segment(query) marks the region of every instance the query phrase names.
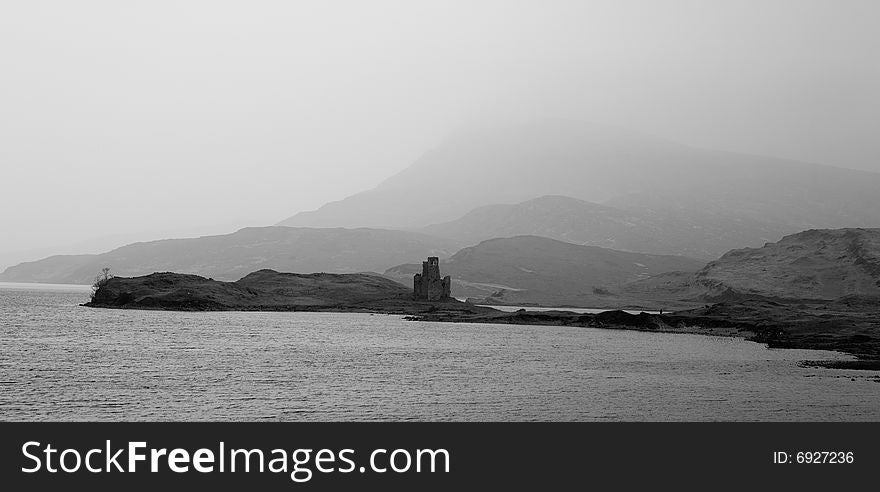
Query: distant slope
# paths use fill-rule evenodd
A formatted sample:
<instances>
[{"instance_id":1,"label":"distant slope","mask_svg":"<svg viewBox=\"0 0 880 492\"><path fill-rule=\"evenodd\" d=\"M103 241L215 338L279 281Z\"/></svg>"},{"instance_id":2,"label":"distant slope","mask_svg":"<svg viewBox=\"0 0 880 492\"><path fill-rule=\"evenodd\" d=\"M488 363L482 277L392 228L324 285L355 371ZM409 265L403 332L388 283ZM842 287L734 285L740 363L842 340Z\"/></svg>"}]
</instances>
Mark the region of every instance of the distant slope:
<instances>
[{"instance_id":1,"label":"distant slope","mask_svg":"<svg viewBox=\"0 0 880 492\"><path fill-rule=\"evenodd\" d=\"M110 267L115 275L130 277L161 271L174 271L234 281L252 271L267 268L283 271L346 273L368 271L382 271L403 261L413 261L429 256L448 256L458 249L459 243L412 232L371 229L328 229L273 227L244 228L232 234L183 239L171 239L131 244L100 255L57 256L8 268L0 276L1 281L64 283L91 283L102 267Z\"/></svg>"},{"instance_id":2,"label":"distant slope","mask_svg":"<svg viewBox=\"0 0 880 492\"><path fill-rule=\"evenodd\" d=\"M300 213L280 223L293 226L361 226L415 228L455 220L477 207L501 203L517 203L546 195L561 195L605 204L641 217L648 216L661 223L681 219L697 227L726 234L724 245L755 246L807 228L880 227L880 174L767 157L698 149L625 130L569 121L547 121L476 133L450 139L377 187L313 211Z\"/></svg>"},{"instance_id":3,"label":"distant slope","mask_svg":"<svg viewBox=\"0 0 880 492\"><path fill-rule=\"evenodd\" d=\"M102 267L95 267L95 260L97 255L55 255L40 260L22 263L9 267L0 274L0 281L15 282L60 283L91 284ZM79 269L86 269L90 271L89 275L83 276Z\"/></svg>"},{"instance_id":4,"label":"distant slope","mask_svg":"<svg viewBox=\"0 0 880 492\"><path fill-rule=\"evenodd\" d=\"M453 295L457 297L489 297L495 301L509 304L532 303L546 305L603 306L617 302L609 297L608 291L615 290L619 285L664 272L680 270L694 272L703 266L703 262L686 257L654 255L625 252L592 246L576 245L538 236L516 236L518 237L494 239L463 249L441 264L441 275L451 275L453 280ZM405 285L411 285L413 273L420 271L420 264L407 264L388 269L384 275L397 279Z\"/></svg>"},{"instance_id":5,"label":"distant slope","mask_svg":"<svg viewBox=\"0 0 880 492\"><path fill-rule=\"evenodd\" d=\"M731 251L694 274L666 274L627 285L622 291L627 295L643 298L686 300L711 302L743 299L755 296L786 299L832 300L849 296L862 297L880 297L880 229L838 229L834 230L810 230L788 236L775 243L770 243L760 248L748 248Z\"/></svg>"},{"instance_id":6,"label":"distant slope","mask_svg":"<svg viewBox=\"0 0 880 492\"><path fill-rule=\"evenodd\" d=\"M673 254L707 259L716 258L728 250L746 245L759 245L779 237L788 230L775 224L763 223L757 220L739 221L708 217L695 221L669 214L662 214L639 210L625 210L563 196L546 196L512 205L491 205L475 209L457 220L420 228L420 232L474 243L496 237L508 237L518 235L537 235L572 243L590 245L620 250L657 254Z\"/></svg>"},{"instance_id":7,"label":"distant slope","mask_svg":"<svg viewBox=\"0 0 880 492\"><path fill-rule=\"evenodd\" d=\"M656 187L642 192L616 197L604 204L629 211L649 211L660 217L673 217L695 223L721 220L767 224L792 229L789 234L809 229L831 229L853 227L880 227L880 174L811 164L769 160L755 156L738 156L741 158L732 174L705 186L691 186L684 183L663 187Z\"/></svg>"}]
</instances>

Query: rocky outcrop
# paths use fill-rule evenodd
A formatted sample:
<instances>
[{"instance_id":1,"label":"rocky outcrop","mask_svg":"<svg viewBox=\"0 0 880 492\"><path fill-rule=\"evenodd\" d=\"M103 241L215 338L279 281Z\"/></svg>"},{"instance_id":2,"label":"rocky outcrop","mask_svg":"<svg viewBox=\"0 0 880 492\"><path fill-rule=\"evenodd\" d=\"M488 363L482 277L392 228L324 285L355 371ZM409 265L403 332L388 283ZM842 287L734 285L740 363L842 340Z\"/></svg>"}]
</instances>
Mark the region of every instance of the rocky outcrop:
<instances>
[{"instance_id":1,"label":"rocky outcrop","mask_svg":"<svg viewBox=\"0 0 880 492\"><path fill-rule=\"evenodd\" d=\"M686 300L704 302L741 301L751 299L777 299L818 301L840 299L848 296L865 297L880 296L880 229L853 229L811 230L787 236L775 243L768 243L763 247L732 250L694 274L664 274L627 285L623 291L627 294L638 298Z\"/></svg>"},{"instance_id":2,"label":"rocky outcrop","mask_svg":"<svg viewBox=\"0 0 880 492\"><path fill-rule=\"evenodd\" d=\"M199 311L241 310L246 311L350 311L410 314L441 311L452 312L480 312L488 310L453 300L440 304L413 301L411 290L393 281L374 274L282 273L271 270L262 270L252 273L235 282L223 282L199 276L166 272L131 278L115 277L103 282L86 307Z\"/></svg>"}]
</instances>

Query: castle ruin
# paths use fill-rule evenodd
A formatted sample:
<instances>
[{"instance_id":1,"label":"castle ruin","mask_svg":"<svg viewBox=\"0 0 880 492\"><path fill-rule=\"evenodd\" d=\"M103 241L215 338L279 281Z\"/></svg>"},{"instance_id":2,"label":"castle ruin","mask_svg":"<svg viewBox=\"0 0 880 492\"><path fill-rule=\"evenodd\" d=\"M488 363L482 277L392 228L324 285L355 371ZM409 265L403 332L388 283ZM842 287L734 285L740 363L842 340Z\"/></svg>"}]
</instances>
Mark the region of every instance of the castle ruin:
<instances>
[{"instance_id":1,"label":"castle ruin","mask_svg":"<svg viewBox=\"0 0 880 492\"><path fill-rule=\"evenodd\" d=\"M422 273L414 275L413 289L414 293L414 299L418 301L440 301L449 299L451 296L451 276L441 277L440 274L438 257L428 257L427 261L422 262Z\"/></svg>"}]
</instances>

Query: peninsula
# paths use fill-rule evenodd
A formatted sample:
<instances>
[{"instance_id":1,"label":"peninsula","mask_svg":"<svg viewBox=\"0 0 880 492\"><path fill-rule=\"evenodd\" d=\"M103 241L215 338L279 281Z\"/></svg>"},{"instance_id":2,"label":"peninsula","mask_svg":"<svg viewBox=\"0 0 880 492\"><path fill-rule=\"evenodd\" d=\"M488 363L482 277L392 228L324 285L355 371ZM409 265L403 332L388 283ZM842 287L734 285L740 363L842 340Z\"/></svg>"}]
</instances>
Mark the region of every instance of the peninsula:
<instances>
[{"instance_id":1,"label":"peninsula","mask_svg":"<svg viewBox=\"0 0 880 492\"><path fill-rule=\"evenodd\" d=\"M429 313L443 313L449 315L473 315L492 312L496 310L458 301L449 297L430 300L416 299L412 291L396 282L376 274L365 273L349 274L314 273L310 274L285 273L264 269L249 274L235 282L223 282L195 275L166 272L137 277L113 277L101 283L86 306L106 308L193 311L299 311L366 312L409 315Z\"/></svg>"},{"instance_id":2,"label":"peninsula","mask_svg":"<svg viewBox=\"0 0 880 492\"><path fill-rule=\"evenodd\" d=\"M631 314L618 310L587 314L564 311L526 311L506 312L457 300L449 296L450 277L440 277L438 259L433 257L423 264L423 272L414 276L412 291L394 281L375 274L280 273L272 270L258 270L234 282L224 282L189 274L159 273L133 278L113 277L102 283L86 306L107 308L200 311L298 311L357 312L405 315L410 320L421 321L570 326L743 337L772 347L835 350L859 356L859 360L831 363L835 367L880 369L880 341L876 328L880 323L880 316L874 311L878 298L851 296L833 302L785 301L756 297L708 304L699 308L664 314Z\"/></svg>"}]
</instances>

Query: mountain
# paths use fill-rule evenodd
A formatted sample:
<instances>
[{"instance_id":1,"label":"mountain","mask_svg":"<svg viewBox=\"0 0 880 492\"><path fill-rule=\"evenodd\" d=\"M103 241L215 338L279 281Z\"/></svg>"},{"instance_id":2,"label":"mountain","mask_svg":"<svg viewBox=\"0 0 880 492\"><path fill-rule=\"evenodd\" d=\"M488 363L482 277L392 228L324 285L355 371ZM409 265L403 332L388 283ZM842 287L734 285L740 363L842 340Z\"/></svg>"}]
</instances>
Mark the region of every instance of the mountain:
<instances>
[{"instance_id":1,"label":"mountain","mask_svg":"<svg viewBox=\"0 0 880 492\"><path fill-rule=\"evenodd\" d=\"M656 213L649 210L625 210L563 196L545 196L512 205L489 205L475 209L454 221L427 226L417 230L427 234L457 239L471 244L495 237L508 237L518 235L537 235L571 243L598 246L619 250L657 254L672 254L704 259L713 259L732 249L751 244L762 244L780 235L780 227L755 220L746 221L726 220L691 220L673 215ZM782 227L782 232L790 232Z\"/></svg>"},{"instance_id":2,"label":"mountain","mask_svg":"<svg viewBox=\"0 0 880 492\"><path fill-rule=\"evenodd\" d=\"M488 298L494 302L512 304L570 305L575 306L600 307L617 303L610 293L622 284L664 272L675 271L695 272L703 266L704 262L680 256L652 255L619 251L593 246L578 245L536 236L491 239L472 247L465 248L441 263L441 275L452 275L454 296ZM405 285L412 285L412 275L421 271L421 265L405 264L389 269L384 275L398 280Z\"/></svg>"},{"instance_id":3,"label":"mountain","mask_svg":"<svg viewBox=\"0 0 880 492\"><path fill-rule=\"evenodd\" d=\"M136 243L96 255L55 256L10 267L0 274L0 281L90 284L102 267L110 267L115 275L129 277L164 271L196 274L221 279L236 280L252 271L267 268L283 271L345 273L384 270L403 261L410 261L430 256L448 256L460 247L460 243L412 232L371 229L327 229L275 227L245 228L231 234L182 239L173 239Z\"/></svg>"},{"instance_id":4,"label":"mountain","mask_svg":"<svg viewBox=\"0 0 880 492\"><path fill-rule=\"evenodd\" d=\"M712 302L759 298L817 300L876 298L880 295L880 229L810 230L787 236L775 243L769 243L760 248L734 249L694 274L666 274L629 284L621 291L626 295L650 299L664 298L683 301Z\"/></svg>"},{"instance_id":5,"label":"mountain","mask_svg":"<svg viewBox=\"0 0 880 492\"><path fill-rule=\"evenodd\" d=\"M880 227L880 174L767 157L700 149L625 130L572 121L545 121L512 127L473 133L451 138L375 188L282 221L281 225L329 227L344 226L415 228L455 220L480 206L503 203L517 203L547 195L560 195L593 202L657 221L684 221L711 232L726 235L718 243L753 247L808 228ZM717 248L705 252L718 254Z\"/></svg>"}]
</instances>

